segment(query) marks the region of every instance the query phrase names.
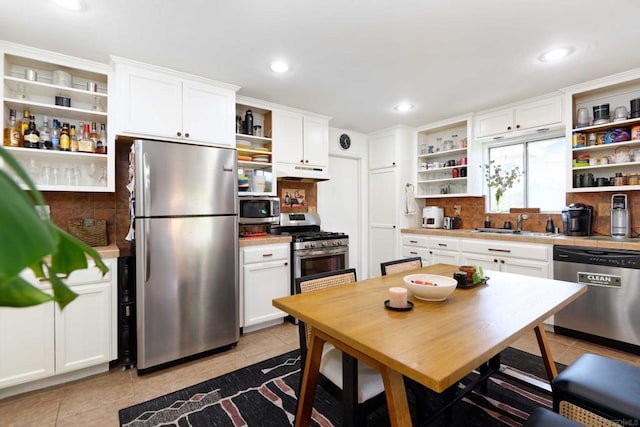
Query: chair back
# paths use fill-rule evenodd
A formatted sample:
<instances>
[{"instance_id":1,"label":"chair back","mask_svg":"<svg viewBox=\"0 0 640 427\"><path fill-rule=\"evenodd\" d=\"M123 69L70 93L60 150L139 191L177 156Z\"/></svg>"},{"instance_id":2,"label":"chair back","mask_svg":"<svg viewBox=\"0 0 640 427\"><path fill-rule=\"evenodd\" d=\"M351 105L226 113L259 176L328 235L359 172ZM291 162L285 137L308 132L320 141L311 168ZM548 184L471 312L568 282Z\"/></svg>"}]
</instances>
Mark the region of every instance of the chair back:
<instances>
[{"instance_id":1,"label":"chair back","mask_svg":"<svg viewBox=\"0 0 640 427\"><path fill-rule=\"evenodd\" d=\"M295 283L296 293L304 293L350 284L357 281L357 277L355 267L349 269L345 269L327 272L296 278ZM306 356L307 346L310 336L310 328L300 321L299 324L300 345L303 361Z\"/></svg>"},{"instance_id":2,"label":"chair back","mask_svg":"<svg viewBox=\"0 0 640 427\"><path fill-rule=\"evenodd\" d=\"M380 263L381 269L381 273L384 277L384 275L397 273L405 271L418 269L422 267L422 261L421 257L412 257L386 262Z\"/></svg>"}]
</instances>

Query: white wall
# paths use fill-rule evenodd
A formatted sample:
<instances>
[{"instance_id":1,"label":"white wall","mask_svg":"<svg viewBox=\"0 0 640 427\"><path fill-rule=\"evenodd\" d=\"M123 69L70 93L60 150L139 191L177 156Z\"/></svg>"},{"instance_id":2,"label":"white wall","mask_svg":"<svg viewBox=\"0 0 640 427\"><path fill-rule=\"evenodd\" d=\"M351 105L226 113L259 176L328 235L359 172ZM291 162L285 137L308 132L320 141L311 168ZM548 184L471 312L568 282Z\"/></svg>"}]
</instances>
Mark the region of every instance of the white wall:
<instances>
[{"instance_id":1,"label":"white wall","mask_svg":"<svg viewBox=\"0 0 640 427\"><path fill-rule=\"evenodd\" d=\"M350 241L349 266L357 269L358 280L367 278L368 252L368 221L367 217L368 195L368 139L367 135L352 131L329 127L329 173L332 178L328 181L318 183L318 209L322 222L322 229L329 231L342 231L349 235ZM351 148L345 151L341 149L338 142L342 133L348 134L351 139ZM348 182L344 182L346 177L351 177ZM349 182L352 178L359 182ZM349 170L336 170L338 168Z\"/></svg>"}]
</instances>

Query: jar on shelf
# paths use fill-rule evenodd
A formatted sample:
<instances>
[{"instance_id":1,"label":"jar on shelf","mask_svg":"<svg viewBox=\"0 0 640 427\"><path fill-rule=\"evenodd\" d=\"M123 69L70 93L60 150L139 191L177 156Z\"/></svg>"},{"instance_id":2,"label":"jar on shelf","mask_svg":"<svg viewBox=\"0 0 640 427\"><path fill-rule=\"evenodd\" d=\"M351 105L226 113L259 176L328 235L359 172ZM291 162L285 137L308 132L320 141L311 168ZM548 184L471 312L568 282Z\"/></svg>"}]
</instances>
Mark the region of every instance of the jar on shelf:
<instances>
[{"instance_id":1,"label":"jar on shelf","mask_svg":"<svg viewBox=\"0 0 640 427\"><path fill-rule=\"evenodd\" d=\"M443 150L446 151L452 150L454 146L453 144L453 140L449 139L450 140L445 140L443 143Z\"/></svg>"},{"instance_id":2,"label":"jar on shelf","mask_svg":"<svg viewBox=\"0 0 640 427\"><path fill-rule=\"evenodd\" d=\"M262 126L260 125L254 125L253 128L253 135L258 137L262 137L263 136L262 131Z\"/></svg>"},{"instance_id":3,"label":"jar on shelf","mask_svg":"<svg viewBox=\"0 0 640 427\"><path fill-rule=\"evenodd\" d=\"M614 185L616 186L620 186L625 185L625 181L624 177L621 172L616 172L615 174Z\"/></svg>"}]
</instances>

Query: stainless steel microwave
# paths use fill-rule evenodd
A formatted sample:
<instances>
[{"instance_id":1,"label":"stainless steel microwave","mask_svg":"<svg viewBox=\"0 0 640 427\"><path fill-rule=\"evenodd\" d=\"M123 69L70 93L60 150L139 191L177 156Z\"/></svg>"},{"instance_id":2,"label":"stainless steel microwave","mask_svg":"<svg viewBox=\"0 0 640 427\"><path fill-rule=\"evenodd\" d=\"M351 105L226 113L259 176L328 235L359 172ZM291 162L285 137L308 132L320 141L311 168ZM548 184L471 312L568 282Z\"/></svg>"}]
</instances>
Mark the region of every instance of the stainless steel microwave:
<instances>
[{"instance_id":1,"label":"stainless steel microwave","mask_svg":"<svg viewBox=\"0 0 640 427\"><path fill-rule=\"evenodd\" d=\"M239 224L268 224L279 223L280 217L280 200L276 197L243 197L239 199Z\"/></svg>"}]
</instances>

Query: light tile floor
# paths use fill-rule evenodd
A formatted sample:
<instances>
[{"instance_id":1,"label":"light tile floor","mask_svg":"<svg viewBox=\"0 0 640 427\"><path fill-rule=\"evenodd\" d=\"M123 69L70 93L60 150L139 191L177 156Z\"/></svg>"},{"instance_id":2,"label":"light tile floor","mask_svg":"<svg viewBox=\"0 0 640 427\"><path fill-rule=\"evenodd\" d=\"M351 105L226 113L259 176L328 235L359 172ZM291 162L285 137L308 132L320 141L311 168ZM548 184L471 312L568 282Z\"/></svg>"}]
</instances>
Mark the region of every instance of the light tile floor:
<instances>
[{"instance_id":1,"label":"light tile floor","mask_svg":"<svg viewBox=\"0 0 640 427\"><path fill-rule=\"evenodd\" d=\"M125 371L115 368L104 374L69 383L0 400L0 426L118 426L118 410L224 374L283 353L298 348L298 327L289 323L284 324L243 335L237 347L231 350L142 376L137 375L135 369ZM583 353L588 352L606 355L640 366L640 356L618 351L563 336L547 333L555 361L568 365ZM512 346L539 356L535 334L531 332L524 335Z\"/></svg>"}]
</instances>

